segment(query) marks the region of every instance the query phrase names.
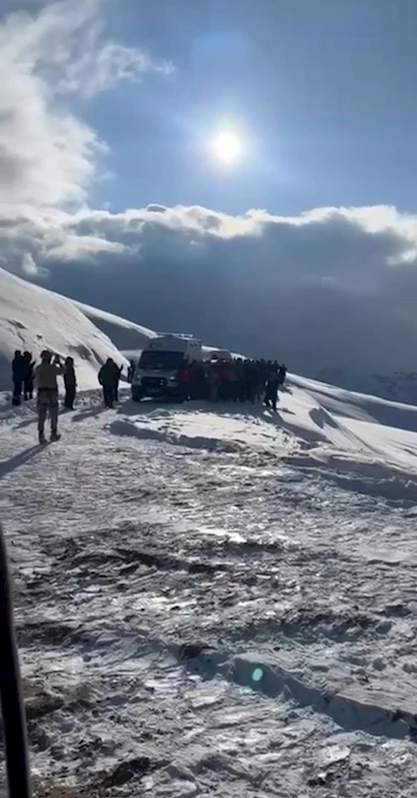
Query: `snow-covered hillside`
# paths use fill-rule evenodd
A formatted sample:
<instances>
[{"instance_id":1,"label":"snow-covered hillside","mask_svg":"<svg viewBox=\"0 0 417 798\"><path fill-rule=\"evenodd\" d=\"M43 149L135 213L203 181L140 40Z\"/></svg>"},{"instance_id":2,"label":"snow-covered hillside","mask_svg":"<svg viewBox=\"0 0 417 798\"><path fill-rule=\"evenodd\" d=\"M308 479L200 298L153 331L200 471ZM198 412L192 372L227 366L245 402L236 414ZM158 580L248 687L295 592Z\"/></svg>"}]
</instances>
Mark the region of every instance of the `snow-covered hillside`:
<instances>
[{"instance_id":1,"label":"snow-covered hillside","mask_svg":"<svg viewBox=\"0 0 417 798\"><path fill-rule=\"evenodd\" d=\"M100 798L127 795L174 796L326 798L343 795L347 798L411 798L417 775L416 575L417 571L417 409L340 390L293 376L276 415L262 407L194 404L174 407L126 402L107 412L93 394L81 397L76 412L61 417L62 441L43 449L36 447L35 408L3 409L0 419L0 515L5 519L15 581L18 633L22 660L36 796L89 794Z\"/></svg>"},{"instance_id":2,"label":"snow-covered hillside","mask_svg":"<svg viewBox=\"0 0 417 798\"><path fill-rule=\"evenodd\" d=\"M136 352L142 350L147 341L151 338L155 337L156 333L131 321L71 299L72 304L76 307L113 341L114 344L119 350Z\"/></svg>"},{"instance_id":3,"label":"snow-covered hillside","mask_svg":"<svg viewBox=\"0 0 417 798\"><path fill-rule=\"evenodd\" d=\"M68 300L45 289L24 281L0 268L0 391L10 388L11 379L10 364L15 350L30 350L36 358L44 348L48 348L63 356L71 355L75 361L79 386L85 389L97 386L97 371L108 356L120 364L127 362L107 336L97 329L89 319Z\"/></svg>"},{"instance_id":4,"label":"snow-covered hillside","mask_svg":"<svg viewBox=\"0 0 417 798\"><path fill-rule=\"evenodd\" d=\"M149 339L156 337L158 333L153 331L127 319L123 318L102 310L71 299L70 301L90 319L91 319L96 326L105 333L125 356L129 358L135 359L147 343ZM210 353L217 351L216 347L203 345L203 350L206 355L210 355ZM233 357L243 357L241 354L233 353ZM180 333L185 331L177 330Z\"/></svg>"}]
</instances>

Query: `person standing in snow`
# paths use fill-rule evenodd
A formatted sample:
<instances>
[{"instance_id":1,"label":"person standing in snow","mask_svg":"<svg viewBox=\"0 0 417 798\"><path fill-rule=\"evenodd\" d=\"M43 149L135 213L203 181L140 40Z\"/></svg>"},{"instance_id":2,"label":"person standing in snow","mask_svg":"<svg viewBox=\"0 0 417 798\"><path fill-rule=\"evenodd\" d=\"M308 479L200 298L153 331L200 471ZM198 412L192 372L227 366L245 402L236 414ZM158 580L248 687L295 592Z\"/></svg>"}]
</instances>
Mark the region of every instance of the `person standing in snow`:
<instances>
[{"instance_id":1,"label":"person standing in snow","mask_svg":"<svg viewBox=\"0 0 417 798\"><path fill-rule=\"evenodd\" d=\"M13 405L20 405L20 403L24 381L25 367L24 359L20 350L16 350L14 354L14 358L12 362L13 397L12 402Z\"/></svg>"},{"instance_id":2,"label":"person standing in snow","mask_svg":"<svg viewBox=\"0 0 417 798\"><path fill-rule=\"evenodd\" d=\"M28 351L23 352L23 359L24 363L23 370L23 378L24 400L33 399L34 367L35 363L32 360L32 354Z\"/></svg>"},{"instance_id":3,"label":"person standing in snow","mask_svg":"<svg viewBox=\"0 0 417 798\"><path fill-rule=\"evenodd\" d=\"M178 382L180 390L180 395L183 401L189 401L192 396L192 373L190 365L188 363L184 363L180 368L178 372Z\"/></svg>"},{"instance_id":4,"label":"person standing in snow","mask_svg":"<svg viewBox=\"0 0 417 798\"><path fill-rule=\"evenodd\" d=\"M256 382L255 397L258 402L262 401L264 396L265 384L265 373L264 366L262 361L257 361L255 365L256 365L256 375L257 373Z\"/></svg>"},{"instance_id":5,"label":"person standing in snow","mask_svg":"<svg viewBox=\"0 0 417 798\"><path fill-rule=\"evenodd\" d=\"M65 369L61 364L59 356L57 354L52 362L52 353L48 350L44 350L41 354L41 363L35 368L35 375L37 386L38 423L39 443L43 445L46 441L44 430L46 419L49 411L51 427L51 441L57 441L61 437L58 433L58 390L57 377L64 374Z\"/></svg>"},{"instance_id":6,"label":"person standing in snow","mask_svg":"<svg viewBox=\"0 0 417 798\"><path fill-rule=\"evenodd\" d=\"M278 374L279 382L279 387L283 387L285 382L287 371L286 365L282 364L279 368Z\"/></svg>"},{"instance_id":7,"label":"person standing in snow","mask_svg":"<svg viewBox=\"0 0 417 798\"><path fill-rule=\"evenodd\" d=\"M210 395L210 402L217 402L218 400L220 384L220 377L217 364L212 364L209 373Z\"/></svg>"},{"instance_id":8,"label":"person standing in snow","mask_svg":"<svg viewBox=\"0 0 417 798\"><path fill-rule=\"evenodd\" d=\"M75 402L77 384L74 366L74 359L71 357L67 357L65 361L64 381L65 389L65 394L64 405L66 409L73 410L74 408L74 400Z\"/></svg>"},{"instance_id":9,"label":"person standing in snow","mask_svg":"<svg viewBox=\"0 0 417 798\"><path fill-rule=\"evenodd\" d=\"M115 362L114 364L114 401L117 402L119 401L119 397L118 393L119 389L119 383L123 369L123 366L119 367Z\"/></svg>"},{"instance_id":10,"label":"person standing in snow","mask_svg":"<svg viewBox=\"0 0 417 798\"><path fill-rule=\"evenodd\" d=\"M98 378L99 382L102 387L104 404L108 408L113 408L113 405L115 397L115 368L119 369L111 357L106 362L99 371Z\"/></svg>"},{"instance_id":11,"label":"person standing in snow","mask_svg":"<svg viewBox=\"0 0 417 798\"><path fill-rule=\"evenodd\" d=\"M276 370L273 370L269 375L266 383L264 404L268 407L272 406L273 410L276 411L276 408L278 397L279 378Z\"/></svg>"}]
</instances>

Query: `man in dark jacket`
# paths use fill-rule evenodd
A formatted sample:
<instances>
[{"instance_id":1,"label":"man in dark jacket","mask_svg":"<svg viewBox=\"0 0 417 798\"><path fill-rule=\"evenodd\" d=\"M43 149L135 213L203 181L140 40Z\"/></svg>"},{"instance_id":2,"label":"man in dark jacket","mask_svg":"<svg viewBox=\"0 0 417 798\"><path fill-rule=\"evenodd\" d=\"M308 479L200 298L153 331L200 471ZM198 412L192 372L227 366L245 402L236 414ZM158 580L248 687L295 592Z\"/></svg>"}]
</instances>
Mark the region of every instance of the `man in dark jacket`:
<instances>
[{"instance_id":1,"label":"man in dark jacket","mask_svg":"<svg viewBox=\"0 0 417 798\"><path fill-rule=\"evenodd\" d=\"M19 405L21 398L24 381L25 369L25 363L22 354L20 350L16 350L14 356L12 363L13 396L12 401L13 405Z\"/></svg>"},{"instance_id":2,"label":"man in dark jacket","mask_svg":"<svg viewBox=\"0 0 417 798\"><path fill-rule=\"evenodd\" d=\"M103 397L104 403L107 408L113 408L115 397L116 378L115 377L115 369L119 370L112 358L109 358L99 371L98 378L100 384L103 390Z\"/></svg>"},{"instance_id":3,"label":"man in dark jacket","mask_svg":"<svg viewBox=\"0 0 417 798\"><path fill-rule=\"evenodd\" d=\"M266 383L264 404L268 407L272 407L275 412L278 398L279 379L277 371L272 370L269 375Z\"/></svg>"},{"instance_id":4,"label":"man in dark jacket","mask_svg":"<svg viewBox=\"0 0 417 798\"><path fill-rule=\"evenodd\" d=\"M114 401L117 402L119 401L118 391L119 389L119 383L121 375L123 370L123 366L119 367L115 362L114 364Z\"/></svg>"},{"instance_id":5,"label":"man in dark jacket","mask_svg":"<svg viewBox=\"0 0 417 798\"><path fill-rule=\"evenodd\" d=\"M71 357L67 357L65 361L64 381L65 389L64 407L72 411L74 408L74 400L75 402L77 384L74 366L74 359Z\"/></svg>"},{"instance_id":6,"label":"man in dark jacket","mask_svg":"<svg viewBox=\"0 0 417 798\"><path fill-rule=\"evenodd\" d=\"M35 364L32 360L32 354L28 351L23 352L23 376L24 400L33 399L34 375L34 368Z\"/></svg>"},{"instance_id":7,"label":"man in dark jacket","mask_svg":"<svg viewBox=\"0 0 417 798\"><path fill-rule=\"evenodd\" d=\"M279 382L279 387L283 387L285 382L287 371L286 365L282 364L279 368L278 374Z\"/></svg>"}]
</instances>

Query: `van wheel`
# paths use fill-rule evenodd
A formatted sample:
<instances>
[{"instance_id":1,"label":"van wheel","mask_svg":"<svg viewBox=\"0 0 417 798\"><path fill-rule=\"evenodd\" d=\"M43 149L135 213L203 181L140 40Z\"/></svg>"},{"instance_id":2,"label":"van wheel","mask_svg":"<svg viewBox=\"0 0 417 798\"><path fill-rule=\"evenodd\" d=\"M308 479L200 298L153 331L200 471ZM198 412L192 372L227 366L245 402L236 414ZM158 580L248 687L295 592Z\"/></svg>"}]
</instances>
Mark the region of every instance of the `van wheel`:
<instances>
[{"instance_id":1,"label":"van wheel","mask_svg":"<svg viewBox=\"0 0 417 798\"><path fill-rule=\"evenodd\" d=\"M132 390L132 400L135 402L139 402L142 400L143 396L144 395L140 392L133 392Z\"/></svg>"}]
</instances>

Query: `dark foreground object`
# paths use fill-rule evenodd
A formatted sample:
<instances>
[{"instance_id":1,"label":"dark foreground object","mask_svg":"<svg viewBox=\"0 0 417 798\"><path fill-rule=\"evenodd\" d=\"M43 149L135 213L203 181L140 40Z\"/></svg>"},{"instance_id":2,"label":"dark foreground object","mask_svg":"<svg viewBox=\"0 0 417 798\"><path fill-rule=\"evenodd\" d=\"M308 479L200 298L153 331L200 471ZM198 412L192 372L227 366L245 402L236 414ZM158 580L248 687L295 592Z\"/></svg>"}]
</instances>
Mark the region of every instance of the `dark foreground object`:
<instances>
[{"instance_id":1,"label":"dark foreground object","mask_svg":"<svg viewBox=\"0 0 417 798\"><path fill-rule=\"evenodd\" d=\"M28 751L26 733L26 721L22 693L18 655L14 627L10 576L8 568L6 550L3 531L0 525L0 627L1 649L0 688L9 793L9 798L31 798Z\"/></svg>"}]
</instances>

